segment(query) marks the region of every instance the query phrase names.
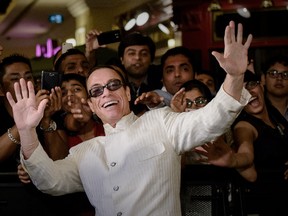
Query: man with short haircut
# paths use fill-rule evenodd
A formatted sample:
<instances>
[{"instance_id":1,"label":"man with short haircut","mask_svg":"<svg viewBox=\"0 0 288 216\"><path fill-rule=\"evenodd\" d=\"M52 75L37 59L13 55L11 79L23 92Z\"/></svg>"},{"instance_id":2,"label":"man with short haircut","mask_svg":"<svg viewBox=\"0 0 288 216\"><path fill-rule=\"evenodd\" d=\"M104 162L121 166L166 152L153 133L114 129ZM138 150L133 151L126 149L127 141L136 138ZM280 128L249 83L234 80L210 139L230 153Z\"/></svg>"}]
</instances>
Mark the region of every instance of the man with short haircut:
<instances>
[{"instance_id":1,"label":"man with short haircut","mask_svg":"<svg viewBox=\"0 0 288 216\"><path fill-rule=\"evenodd\" d=\"M65 74L72 73L80 74L81 75L87 77L90 67L90 65L84 53L81 51L75 48L70 48L72 49L68 49L64 54L61 50L55 55L53 63L54 67L54 70Z\"/></svg>"},{"instance_id":2,"label":"man with short haircut","mask_svg":"<svg viewBox=\"0 0 288 216\"><path fill-rule=\"evenodd\" d=\"M170 49L165 52L161 59L162 78L163 86L161 89L157 89L149 92L142 93L135 101L136 104L146 104L150 108L158 108L164 106L170 106L170 102L173 96L180 88L184 83L190 80L194 79L195 75L193 64L193 56L191 51L187 48L183 46L179 46Z\"/></svg>"},{"instance_id":3,"label":"man with short haircut","mask_svg":"<svg viewBox=\"0 0 288 216\"><path fill-rule=\"evenodd\" d=\"M0 96L0 117L1 121L0 134L0 172L16 172L19 158L20 140L19 134L13 118L13 113L12 108L9 103L6 97ZM10 92L13 98L16 99L14 88L14 84L22 78L26 81L31 81L34 85L34 82L30 60L24 56L19 54L14 54L5 58L4 58L0 64L0 91L4 96L8 92Z\"/></svg>"},{"instance_id":4,"label":"man with short haircut","mask_svg":"<svg viewBox=\"0 0 288 216\"><path fill-rule=\"evenodd\" d=\"M276 107L278 110L286 119L288 122L288 56L282 55L276 55L267 60L263 67L263 71L264 75L262 76L264 80L265 84L265 93L267 97L274 107Z\"/></svg>"},{"instance_id":5,"label":"man with short haircut","mask_svg":"<svg viewBox=\"0 0 288 216\"><path fill-rule=\"evenodd\" d=\"M18 96L16 102L8 92L7 97L13 109L15 119L21 138L21 161L30 175L32 180L39 189L46 193L57 195L81 191L85 191L95 209L97 216L116 215L181 215L180 196L180 188L181 154L222 134L233 122L239 113L248 102L251 96L243 87L244 72L246 71L248 49L252 40L252 35L249 35L246 42L242 45L242 24L238 25L237 37L235 37L235 23L231 20L225 31L225 47L224 54L212 52L227 74L224 82L214 99L203 108L196 112L175 113L168 107L150 111L139 117L132 112L129 105L131 95L129 87L122 71L114 67L104 66L93 69L87 80L87 87L90 97L88 103L91 109L103 122L106 135L93 138L70 149L70 153L65 159L56 161L50 160L38 140L35 128L43 115L47 100L41 101L40 105L36 107L34 88L30 81L27 86L23 79L14 86Z\"/></svg>"},{"instance_id":6,"label":"man with short haircut","mask_svg":"<svg viewBox=\"0 0 288 216\"><path fill-rule=\"evenodd\" d=\"M162 87L161 80L162 76L158 66L152 64L154 60L156 48L155 44L151 38L138 32L133 32L123 37L119 45L118 50L118 55L120 59L122 65L124 69L127 74L131 93L131 101L130 103L132 111L136 114L140 115L148 110L146 106L142 104L134 104L135 99L139 96L144 92L147 92L152 90L157 89Z\"/></svg>"}]
</instances>

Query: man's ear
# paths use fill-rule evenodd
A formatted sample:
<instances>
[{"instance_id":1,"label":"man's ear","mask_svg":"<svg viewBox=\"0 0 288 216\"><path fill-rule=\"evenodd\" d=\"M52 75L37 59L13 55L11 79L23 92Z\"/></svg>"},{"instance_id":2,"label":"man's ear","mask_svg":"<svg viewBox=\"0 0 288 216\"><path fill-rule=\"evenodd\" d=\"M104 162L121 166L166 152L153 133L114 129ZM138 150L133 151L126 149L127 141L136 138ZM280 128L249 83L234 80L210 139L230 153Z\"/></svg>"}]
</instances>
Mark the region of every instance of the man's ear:
<instances>
[{"instance_id":1,"label":"man's ear","mask_svg":"<svg viewBox=\"0 0 288 216\"><path fill-rule=\"evenodd\" d=\"M264 84L265 86L266 80L265 74L261 74L261 83L263 86Z\"/></svg>"},{"instance_id":2,"label":"man's ear","mask_svg":"<svg viewBox=\"0 0 288 216\"><path fill-rule=\"evenodd\" d=\"M92 112L95 113L95 111L93 107L93 104L90 97L89 99L88 97L87 102Z\"/></svg>"},{"instance_id":3,"label":"man's ear","mask_svg":"<svg viewBox=\"0 0 288 216\"><path fill-rule=\"evenodd\" d=\"M129 86L126 86L126 90L125 88L127 99L128 97L128 101L131 101L131 97L130 88Z\"/></svg>"}]
</instances>

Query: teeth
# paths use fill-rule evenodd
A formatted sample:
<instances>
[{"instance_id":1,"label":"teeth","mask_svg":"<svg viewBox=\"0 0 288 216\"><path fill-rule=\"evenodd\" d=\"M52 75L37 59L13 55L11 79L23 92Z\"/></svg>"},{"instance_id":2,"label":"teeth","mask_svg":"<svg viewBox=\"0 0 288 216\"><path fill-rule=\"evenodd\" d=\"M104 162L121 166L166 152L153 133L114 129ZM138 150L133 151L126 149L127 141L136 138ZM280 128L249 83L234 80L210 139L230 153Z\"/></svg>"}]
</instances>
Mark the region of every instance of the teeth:
<instances>
[{"instance_id":1,"label":"teeth","mask_svg":"<svg viewBox=\"0 0 288 216\"><path fill-rule=\"evenodd\" d=\"M251 97L249 101L249 103L254 100L258 98L255 96L253 97Z\"/></svg>"},{"instance_id":2,"label":"teeth","mask_svg":"<svg viewBox=\"0 0 288 216\"><path fill-rule=\"evenodd\" d=\"M118 101L114 100L113 101L109 101L103 104L102 107L106 108L107 107L118 103Z\"/></svg>"}]
</instances>

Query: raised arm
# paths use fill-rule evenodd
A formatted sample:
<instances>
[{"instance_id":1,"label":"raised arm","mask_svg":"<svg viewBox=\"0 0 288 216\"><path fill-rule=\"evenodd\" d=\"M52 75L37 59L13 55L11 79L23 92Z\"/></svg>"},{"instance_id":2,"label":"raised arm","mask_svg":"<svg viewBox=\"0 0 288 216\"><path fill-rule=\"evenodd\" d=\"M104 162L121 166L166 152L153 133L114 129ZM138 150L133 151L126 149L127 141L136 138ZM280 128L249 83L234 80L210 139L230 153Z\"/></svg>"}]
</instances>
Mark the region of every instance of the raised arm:
<instances>
[{"instance_id":1,"label":"raised arm","mask_svg":"<svg viewBox=\"0 0 288 216\"><path fill-rule=\"evenodd\" d=\"M96 50L100 47L106 47L106 45L99 45L98 41L97 36L103 32L96 30L98 29L91 29L86 35L85 52L85 54L91 66L92 67L96 65L97 63Z\"/></svg>"},{"instance_id":2,"label":"raised arm","mask_svg":"<svg viewBox=\"0 0 288 216\"><path fill-rule=\"evenodd\" d=\"M25 80L21 77L19 84L18 82L14 84L14 88L16 97L16 102L13 98L10 92L7 92L7 98L12 108L14 120L18 129L20 137L21 143L21 147L23 154L26 159L30 157L39 144L39 142L36 131L36 128L43 116L45 107L48 101L47 99L43 99L37 107L35 95L34 87L31 81L26 84Z\"/></svg>"},{"instance_id":3,"label":"raised arm","mask_svg":"<svg viewBox=\"0 0 288 216\"><path fill-rule=\"evenodd\" d=\"M224 41L225 48L224 49L224 54L218 53L220 52L213 51L212 54L217 60L222 68L226 71L227 74L223 84L223 87L226 92L234 98L239 101L241 97L242 87L243 89L243 84L244 74L247 68L248 62L248 49L252 41L252 36L250 33L245 43L243 45L243 27L241 23L238 26L237 36L235 36L235 25L234 21L230 21L228 25L225 30Z\"/></svg>"}]
</instances>

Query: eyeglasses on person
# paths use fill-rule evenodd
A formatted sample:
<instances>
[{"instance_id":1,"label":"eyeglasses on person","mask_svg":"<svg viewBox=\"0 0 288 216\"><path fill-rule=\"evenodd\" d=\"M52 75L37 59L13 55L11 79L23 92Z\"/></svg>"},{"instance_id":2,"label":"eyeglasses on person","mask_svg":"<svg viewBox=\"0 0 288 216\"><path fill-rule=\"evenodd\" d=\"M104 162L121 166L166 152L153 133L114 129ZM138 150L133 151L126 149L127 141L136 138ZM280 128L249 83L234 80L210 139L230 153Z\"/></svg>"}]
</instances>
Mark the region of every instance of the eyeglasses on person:
<instances>
[{"instance_id":1,"label":"eyeglasses on person","mask_svg":"<svg viewBox=\"0 0 288 216\"><path fill-rule=\"evenodd\" d=\"M256 86L260 84L260 81L250 81L245 84L245 89L250 90L254 89Z\"/></svg>"},{"instance_id":2,"label":"eyeglasses on person","mask_svg":"<svg viewBox=\"0 0 288 216\"><path fill-rule=\"evenodd\" d=\"M186 108L191 108L194 103L196 105L194 106L201 107L202 107L206 105L208 101L207 98L206 98L202 96L199 97L198 96L195 100L191 100L187 98L186 99Z\"/></svg>"},{"instance_id":3,"label":"eyeglasses on person","mask_svg":"<svg viewBox=\"0 0 288 216\"><path fill-rule=\"evenodd\" d=\"M288 78L288 71L278 72L280 71L274 70L270 70L268 71L267 72L268 76L275 79L276 77L277 79L280 75L282 79L287 80Z\"/></svg>"},{"instance_id":4,"label":"eyeglasses on person","mask_svg":"<svg viewBox=\"0 0 288 216\"><path fill-rule=\"evenodd\" d=\"M119 88L123 86L123 83L118 79L114 79L112 80L111 80L105 85L104 86L98 85L93 86L89 91L90 98L91 97L98 97L102 95L104 91L105 87L106 88L111 91L115 91L119 89Z\"/></svg>"}]
</instances>

